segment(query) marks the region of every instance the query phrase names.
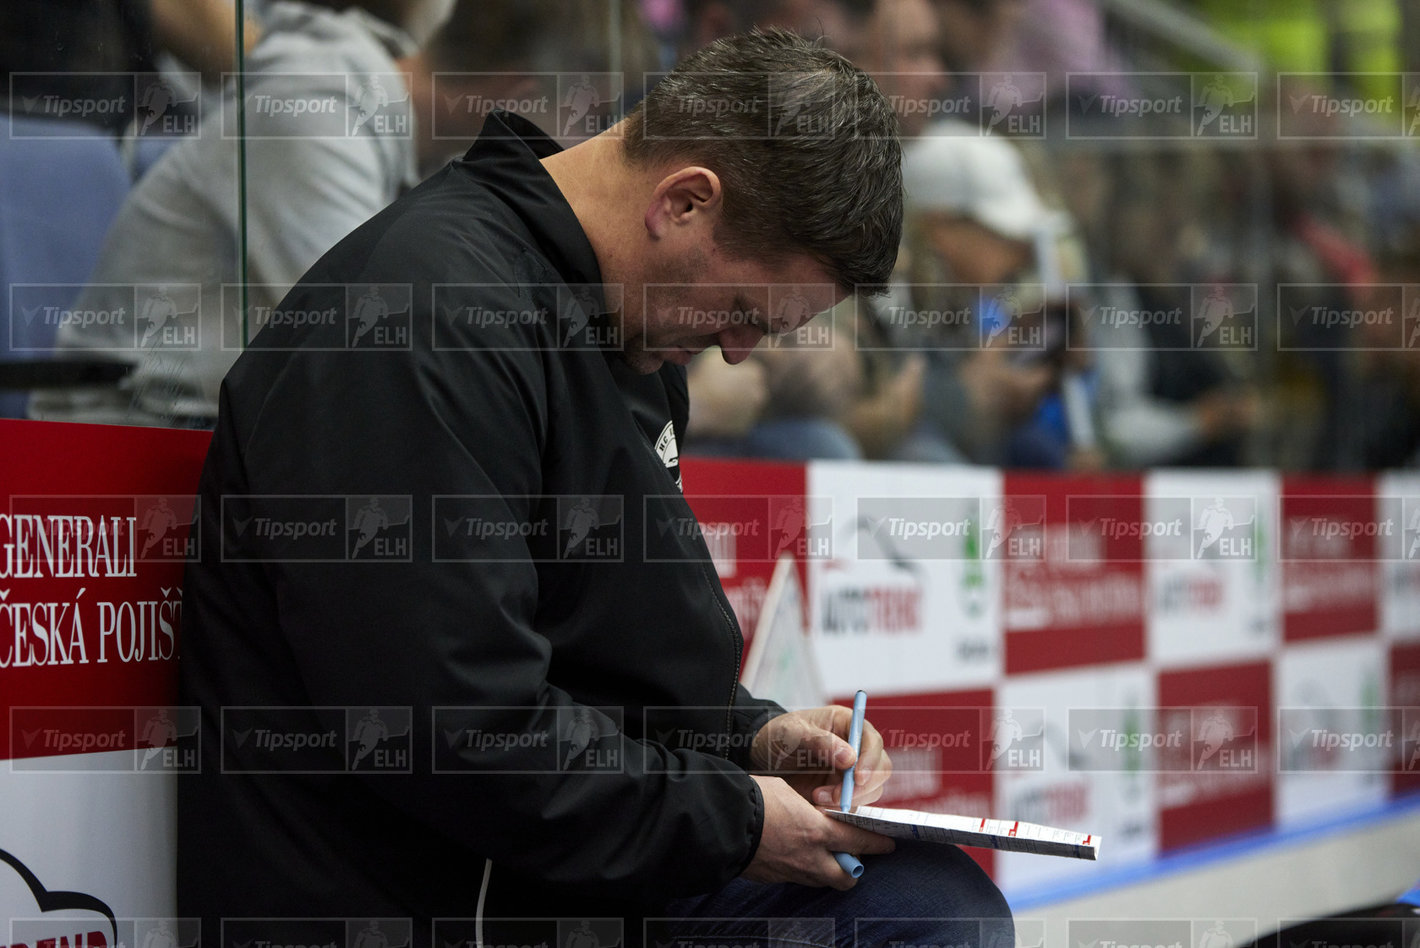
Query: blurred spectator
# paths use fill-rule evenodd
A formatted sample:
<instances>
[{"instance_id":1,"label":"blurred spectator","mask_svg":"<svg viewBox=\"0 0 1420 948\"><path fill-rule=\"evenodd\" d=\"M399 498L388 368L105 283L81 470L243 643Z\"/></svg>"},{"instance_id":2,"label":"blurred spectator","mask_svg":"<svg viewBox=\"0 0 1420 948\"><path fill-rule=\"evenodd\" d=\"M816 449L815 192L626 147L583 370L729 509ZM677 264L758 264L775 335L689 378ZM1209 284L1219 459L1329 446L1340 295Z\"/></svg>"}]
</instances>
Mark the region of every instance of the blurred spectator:
<instances>
[{"instance_id":1,"label":"blurred spectator","mask_svg":"<svg viewBox=\"0 0 1420 948\"><path fill-rule=\"evenodd\" d=\"M1149 196L1127 201L1114 212L1115 266L1101 286L1101 297L1093 301L1105 313L1179 313L1174 321L1133 318L1091 320L1086 345L1092 350L1099 378L1098 410L1100 431L1113 464L1129 468L1163 465L1227 467L1244 463L1249 438L1261 422L1261 401L1253 385L1218 349L1199 346L1193 336L1194 314L1191 299L1215 292L1217 280L1203 281L1184 267L1183 246L1198 236L1191 218L1198 208L1150 191ZM1177 175L1161 175L1162 180L1178 180Z\"/></svg>"},{"instance_id":2,"label":"blurred spectator","mask_svg":"<svg viewBox=\"0 0 1420 948\"><path fill-rule=\"evenodd\" d=\"M481 2L460 0L452 15L419 51L400 63L410 76L410 101L416 105L415 120L419 177L426 177L450 160L460 157L480 134L488 108L495 104L514 104L533 98L556 86L547 82L545 76L567 67L565 42L561 42L561 33L547 29L552 17L546 0ZM529 115L530 120L544 120L539 116ZM549 135L559 131L548 127Z\"/></svg>"},{"instance_id":3,"label":"blurred spectator","mask_svg":"<svg viewBox=\"0 0 1420 948\"><path fill-rule=\"evenodd\" d=\"M235 90L229 90L220 113L209 115L199 135L173 147L131 192L109 234L98 267L75 308L106 312L131 311L127 320L80 328L68 323L60 329L57 346L75 354L98 351L136 365L123 388L36 394L30 404L31 417L59 420L206 427L215 420L219 382L240 351L251 314L268 316L287 290L326 249L417 181L412 107L396 58L412 55L449 14L453 0L391 0L376 7L395 20L382 19L363 7L333 0L343 11L312 3L275 2L268 9L265 35L246 63L246 190L239 193ZM320 109L297 116L296 102L321 104ZM245 282L246 309L241 308L236 284Z\"/></svg>"},{"instance_id":4,"label":"blurred spectator","mask_svg":"<svg viewBox=\"0 0 1420 948\"><path fill-rule=\"evenodd\" d=\"M1361 450L1360 467L1368 471L1420 466L1420 317L1400 318L1402 333L1397 337L1394 324L1374 323L1361 326L1361 346L1354 419L1359 431ZM1385 260L1380 267L1380 283L1362 299L1361 307L1382 311L1389 308L1398 313L1407 313L1406 305L1419 306L1414 297L1420 286L1420 252L1414 251Z\"/></svg>"},{"instance_id":5,"label":"blurred spectator","mask_svg":"<svg viewBox=\"0 0 1420 948\"><path fill-rule=\"evenodd\" d=\"M178 71L194 70L203 84L215 87L236 67L236 16L231 0L10 0L0 5L0 70L5 80L6 110L19 115L34 112L24 103L45 95L110 101L135 99L134 75L156 74L164 68L163 53L172 56ZM106 110L85 118L115 133L124 133L133 117L133 109ZM248 51L259 31L250 17L245 25ZM184 103L174 102L171 108L181 112Z\"/></svg>"},{"instance_id":6,"label":"blurred spectator","mask_svg":"<svg viewBox=\"0 0 1420 948\"><path fill-rule=\"evenodd\" d=\"M686 0L681 47L682 54L701 47L717 38L757 27L764 28L777 26L792 30L810 38L822 38L849 58L854 58L843 46L862 30L877 0Z\"/></svg>"},{"instance_id":7,"label":"blurred spectator","mask_svg":"<svg viewBox=\"0 0 1420 948\"><path fill-rule=\"evenodd\" d=\"M1027 0L931 0L938 20L938 51L945 67L954 74L982 72L996 58L1021 23L1027 8ZM1032 66L1030 71L1038 71L1039 67Z\"/></svg>"},{"instance_id":8,"label":"blurred spectator","mask_svg":"<svg viewBox=\"0 0 1420 948\"><path fill-rule=\"evenodd\" d=\"M1058 241L1062 216L1044 206L1015 147L1000 138L981 135L975 124L941 122L904 151L904 178L911 223L904 271L910 279L898 288L897 311L970 314L929 331L888 318L898 344L927 352L923 419L891 456L917 460L959 459L1027 467L1094 466L1082 454L1090 444L1070 431L1058 397L1042 410L1046 396L1058 390L1067 368L1066 336L1073 328L1064 304ZM1015 289L1010 287L1032 270L1037 282ZM1031 345L1012 344L1028 338Z\"/></svg>"},{"instance_id":9,"label":"blurred spectator","mask_svg":"<svg viewBox=\"0 0 1420 948\"><path fill-rule=\"evenodd\" d=\"M1284 308L1294 311L1346 312L1364 310L1379 278L1365 237L1370 223L1364 220L1364 204L1348 194L1357 187L1354 167L1344 158L1344 141L1265 150L1263 154L1268 172L1272 213L1266 242L1271 252L1268 276L1273 284L1290 284ZM1295 390L1309 403L1291 414L1290 444L1284 444L1294 465L1320 470L1360 470L1366 461L1365 429L1373 421L1364 417L1367 407L1361 395L1362 355L1356 332L1342 335L1310 318L1285 318L1279 319L1282 368L1294 381Z\"/></svg>"}]
</instances>

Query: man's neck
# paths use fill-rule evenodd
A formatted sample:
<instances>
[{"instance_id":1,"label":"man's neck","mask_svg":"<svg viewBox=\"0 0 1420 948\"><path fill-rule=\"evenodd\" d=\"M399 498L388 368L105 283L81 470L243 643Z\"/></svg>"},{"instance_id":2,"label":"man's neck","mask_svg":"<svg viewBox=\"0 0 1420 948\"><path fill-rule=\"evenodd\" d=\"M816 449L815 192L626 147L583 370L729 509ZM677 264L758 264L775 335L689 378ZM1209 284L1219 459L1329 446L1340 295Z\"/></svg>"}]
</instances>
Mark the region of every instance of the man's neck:
<instances>
[{"instance_id":1,"label":"man's neck","mask_svg":"<svg viewBox=\"0 0 1420 948\"><path fill-rule=\"evenodd\" d=\"M573 210L596 256L603 283L608 285L623 282L629 261L624 258L624 248L634 246L635 234L621 230L639 222L625 211L628 203L643 200L640 178L626 162L619 137L613 137L621 126L617 127L541 160L542 164Z\"/></svg>"}]
</instances>

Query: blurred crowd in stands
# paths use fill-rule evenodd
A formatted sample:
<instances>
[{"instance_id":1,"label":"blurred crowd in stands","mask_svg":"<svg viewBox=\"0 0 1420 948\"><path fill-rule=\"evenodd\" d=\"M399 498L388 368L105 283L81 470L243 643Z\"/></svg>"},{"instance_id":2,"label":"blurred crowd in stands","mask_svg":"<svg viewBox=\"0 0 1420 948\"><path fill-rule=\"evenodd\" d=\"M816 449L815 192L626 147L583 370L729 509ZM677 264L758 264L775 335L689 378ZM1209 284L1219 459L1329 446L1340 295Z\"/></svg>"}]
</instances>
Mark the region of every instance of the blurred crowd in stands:
<instances>
[{"instance_id":1,"label":"blurred crowd in stands","mask_svg":"<svg viewBox=\"0 0 1420 948\"><path fill-rule=\"evenodd\" d=\"M248 337L245 313L275 307L291 283L350 229L464 150L478 133L482 114L455 103L557 101L543 120L595 111L603 122L544 129L566 142L617 119L678 56L728 32L780 25L820 39L866 69L900 108L908 221L893 288L886 297L851 297L733 367L711 349L691 363L688 453L785 459L862 458L1083 471L1160 466L1267 466L1290 470L1356 471L1420 465L1420 148L1420 87L1408 85L1405 5L1398 1L843 0L247 0L8 0L0 10L0 58L8 113L0 144L1 415L204 428L215 420L218 383ZM362 287L352 346L400 304ZM771 287L765 306L820 308L813 287ZM301 97L336 104L331 117L254 107ZM130 95L135 107L60 114L53 102L118 102ZM1376 109L1300 109L1299 101L1385 102L1395 114ZM127 306L130 322L46 315L114 312ZM164 344L186 315L201 331ZM1138 108L1179 98L1182 110Z\"/></svg>"}]
</instances>

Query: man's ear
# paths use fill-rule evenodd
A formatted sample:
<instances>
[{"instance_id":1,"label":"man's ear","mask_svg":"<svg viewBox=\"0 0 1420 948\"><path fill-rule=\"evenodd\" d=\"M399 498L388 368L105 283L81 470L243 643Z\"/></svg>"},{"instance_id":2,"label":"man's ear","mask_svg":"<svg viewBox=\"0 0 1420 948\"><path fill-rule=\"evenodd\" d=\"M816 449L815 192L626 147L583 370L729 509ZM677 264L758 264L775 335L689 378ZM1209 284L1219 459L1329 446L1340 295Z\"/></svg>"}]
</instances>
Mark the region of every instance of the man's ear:
<instances>
[{"instance_id":1,"label":"man's ear","mask_svg":"<svg viewBox=\"0 0 1420 948\"><path fill-rule=\"evenodd\" d=\"M645 227L653 239L667 236L672 228L702 222L713 225L720 211L722 196L722 187L719 177L712 170L699 166L686 166L668 174L656 185L645 213Z\"/></svg>"}]
</instances>

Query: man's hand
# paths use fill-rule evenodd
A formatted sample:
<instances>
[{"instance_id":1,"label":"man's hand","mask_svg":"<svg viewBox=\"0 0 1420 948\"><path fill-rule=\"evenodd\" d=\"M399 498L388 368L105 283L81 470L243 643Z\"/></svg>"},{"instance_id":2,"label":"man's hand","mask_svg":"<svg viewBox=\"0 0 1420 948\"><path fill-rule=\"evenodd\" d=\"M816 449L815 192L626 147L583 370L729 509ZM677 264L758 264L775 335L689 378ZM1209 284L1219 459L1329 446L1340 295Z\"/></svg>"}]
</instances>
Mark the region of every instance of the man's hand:
<instances>
[{"instance_id":1,"label":"man's hand","mask_svg":"<svg viewBox=\"0 0 1420 948\"><path fill-rule=\"evenodd\" d=\"M828 886L843 891L857 883L835 860L833 852L846 852L856 855L889 853L895 845L891 838L833 820L807 802L783 780L776 777L754 776L761 789L765 809L761 839L753 859L742 875L749 880L762 883L788 882L811 886Z\"/></svg>"},{"instance_id":2,"label":"man's hand","mask_svg":"<svg viewBox=\"0 0 1420 948\"><path fill-rule=\"evenodd\" d=\"M842 771L855 765L853 803L871 803L879 797L892 769L879 732L869 722L864 721L859 755L856 759L847 740L852 718L851 709L839 705L818 708L792 712L773 718L756 734L751 747L751 762L755 769L781 778L805 800L823 806L838 806L842 790Z\"/></svg>"}]
</instances>

